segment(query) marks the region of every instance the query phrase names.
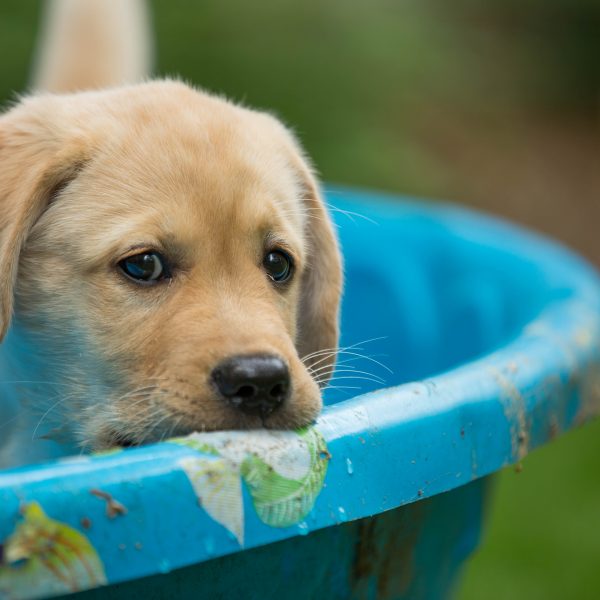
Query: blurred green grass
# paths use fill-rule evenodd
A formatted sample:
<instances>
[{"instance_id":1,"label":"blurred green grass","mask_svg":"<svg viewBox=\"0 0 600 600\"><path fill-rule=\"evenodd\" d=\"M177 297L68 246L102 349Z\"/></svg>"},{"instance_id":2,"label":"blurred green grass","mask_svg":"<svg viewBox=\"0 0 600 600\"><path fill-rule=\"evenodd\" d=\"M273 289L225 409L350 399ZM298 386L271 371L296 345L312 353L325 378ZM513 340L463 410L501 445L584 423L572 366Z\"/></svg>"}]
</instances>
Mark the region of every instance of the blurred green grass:
<instances>
[{"instance_id":1,"label":"blurred green grass","mask_svg":"<svg viewBox=\"0 0 600 600\"><path fill-rule=\"evenodd\" d=\"M380 188L409 194L453 199L516 219L561 238L600 263L598 181L598 104L600 80L596 57L600 56L600 6L596 0L506 0L489 3L467 0L454 2L371 0L264 0L260 3L177 0L167 2L152 1L157 42L157 74L175 75L248 104L271 110L294 127L325 180ZM523 473L501 472L489 527L483 546L469 566L459 598L516 599L600 598L600 469L600 421L569 434L525 460ZM6 102L25 89L41 4L32 0L3 0L0 6L0 100Z\"/></svg>"}]
</instances>

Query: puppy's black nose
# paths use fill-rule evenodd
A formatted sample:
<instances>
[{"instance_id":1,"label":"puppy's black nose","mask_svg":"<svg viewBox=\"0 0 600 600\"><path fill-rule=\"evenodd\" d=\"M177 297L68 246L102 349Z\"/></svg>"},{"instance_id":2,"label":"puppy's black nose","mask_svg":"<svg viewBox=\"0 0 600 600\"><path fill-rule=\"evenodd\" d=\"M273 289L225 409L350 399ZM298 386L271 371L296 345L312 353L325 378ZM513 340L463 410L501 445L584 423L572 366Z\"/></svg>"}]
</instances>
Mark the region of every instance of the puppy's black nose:
<instances>
[{"instance_id":1,"label":"puppy's black nose","mask_svg":"<svg viewBox=\"0 0 600 600\"><path fill-rule=\"evenodd\" d=\"M288 396L290 385L290 377L288 368L281 358L273 355L242 355L229 358L222 362L213 370L211 377L221 395L235 407L246 413L265 417L281 406Z\"/></svg>"}]
</instances>

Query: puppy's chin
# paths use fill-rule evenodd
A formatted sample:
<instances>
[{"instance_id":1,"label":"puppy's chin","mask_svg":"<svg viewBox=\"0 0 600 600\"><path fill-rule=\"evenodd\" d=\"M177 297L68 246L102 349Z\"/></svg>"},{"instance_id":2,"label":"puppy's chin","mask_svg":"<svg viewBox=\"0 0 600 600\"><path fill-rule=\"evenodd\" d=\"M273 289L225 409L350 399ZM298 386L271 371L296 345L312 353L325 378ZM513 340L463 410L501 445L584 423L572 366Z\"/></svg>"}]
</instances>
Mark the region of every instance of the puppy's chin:
<instances>
[{"instance_id":1,"label":"puppy's chin","mask_svg":"<svg viewBox=\"0 0 600 600\"><path fill-rule=\"evenodd\" d=\"M90 446L93 452L101 452L115 448L129 448L156 443L176 437L182 437L197 432L205 432L229 430L255 430L259 429L274 430L293 430L308 426L314 423L319 414L322 407L321 396L317 395L296 404L292 402L264 418L257 415L246 415L237 410L230 407L225 407L220 411L219 420L215 419L208 422L201 422L189 415L187 420L180 419L181 415L173 415L172 419L166 419L163 427L151 427L149 432L141 430L138 422L121 422L116 426L103 428L100 432L91 435Z\"/></svg>"}]
</instances>

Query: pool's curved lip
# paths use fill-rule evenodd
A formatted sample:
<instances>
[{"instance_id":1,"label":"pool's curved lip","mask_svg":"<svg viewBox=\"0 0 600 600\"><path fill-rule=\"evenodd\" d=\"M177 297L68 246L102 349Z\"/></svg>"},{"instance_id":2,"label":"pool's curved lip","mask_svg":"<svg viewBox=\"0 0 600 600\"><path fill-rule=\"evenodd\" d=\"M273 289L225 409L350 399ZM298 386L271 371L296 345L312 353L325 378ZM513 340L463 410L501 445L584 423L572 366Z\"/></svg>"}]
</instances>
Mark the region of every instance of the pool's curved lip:
<instances>
[{"instance_id":1,"label":"pool's curved lip","mask_svg":"<svg viewBox=\"0 0 600 600\"><path fill-rule=\"evenodd\" d=\"M530 449L600 412L600 284L597 274L587 263L559 245L509 224L447 204L413 204L415 211L428 214L470 237L474 236L520 252L541 265L569 293L546 308L509 345L476 361L423 381L379 390L326 408L315 426L327 442L329 455L326 483L309 515L296 525L283 528L268 527L256 517L250 496L244 491L244 547L257 546L379 512L449 490L521 459ZM238 539L198 507L194 491L181 470L182 461L198 459L198 452L182 445L164 443L101 457L72 459L0 473L0 542L5 541L19 520L20 507L36 499L48 514L87 534L104 562L109 583L153 574L240 550ZM107 518L104 503L89 493L93 487L108 492L129 508L128 515ZM343 189L345 202L359 201L393 210L384 196ZM87 530L82 524L84 517L96 525ZM160 520L149 517L160 513Z\"/></svg>"}]
</instances>

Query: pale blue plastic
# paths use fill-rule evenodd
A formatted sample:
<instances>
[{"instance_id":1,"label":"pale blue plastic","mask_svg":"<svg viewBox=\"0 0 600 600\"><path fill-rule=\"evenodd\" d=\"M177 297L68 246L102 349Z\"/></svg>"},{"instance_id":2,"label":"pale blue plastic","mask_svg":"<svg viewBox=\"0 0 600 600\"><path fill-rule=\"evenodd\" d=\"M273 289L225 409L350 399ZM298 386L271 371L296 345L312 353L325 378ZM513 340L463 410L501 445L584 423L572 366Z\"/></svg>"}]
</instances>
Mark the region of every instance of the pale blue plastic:
<instances>
[{"instance_id":1,"label":"pale blue plastic","mask_svg":"<svg viewBox=\"0 0 600 600\"><path fill-rule=\"evenodd\" d=\"M584 261L557 244L504 222L451 205L338 189L327 192L345 256L346 290L343 303L341 368L355 367L371 380L336 378L334 388L326 392L326 407L315 428L327 443L327 475L311 510L292 527L272 527L260 519L244 483L243 549L233 533L206 513L181 466L183 459L199 457L198 450L169 442L104 456L78 458L0 473L0 541L9 542L27 504L38 502L48 516L83 533L95 548L110 586L87 591L88 597L109 598L417 598L439 599L452 595L463 563L478 543L489 484L488 475L523 458L529 451L600 412L600 283L597 273ZM7 588L8 570L28 567L26 563L0 565L0 598L45 596L33 583L28 593ZM108 493L128 510L109 518L105 502L89 491L96 488Z\"/></svg>"}]
</instances>

